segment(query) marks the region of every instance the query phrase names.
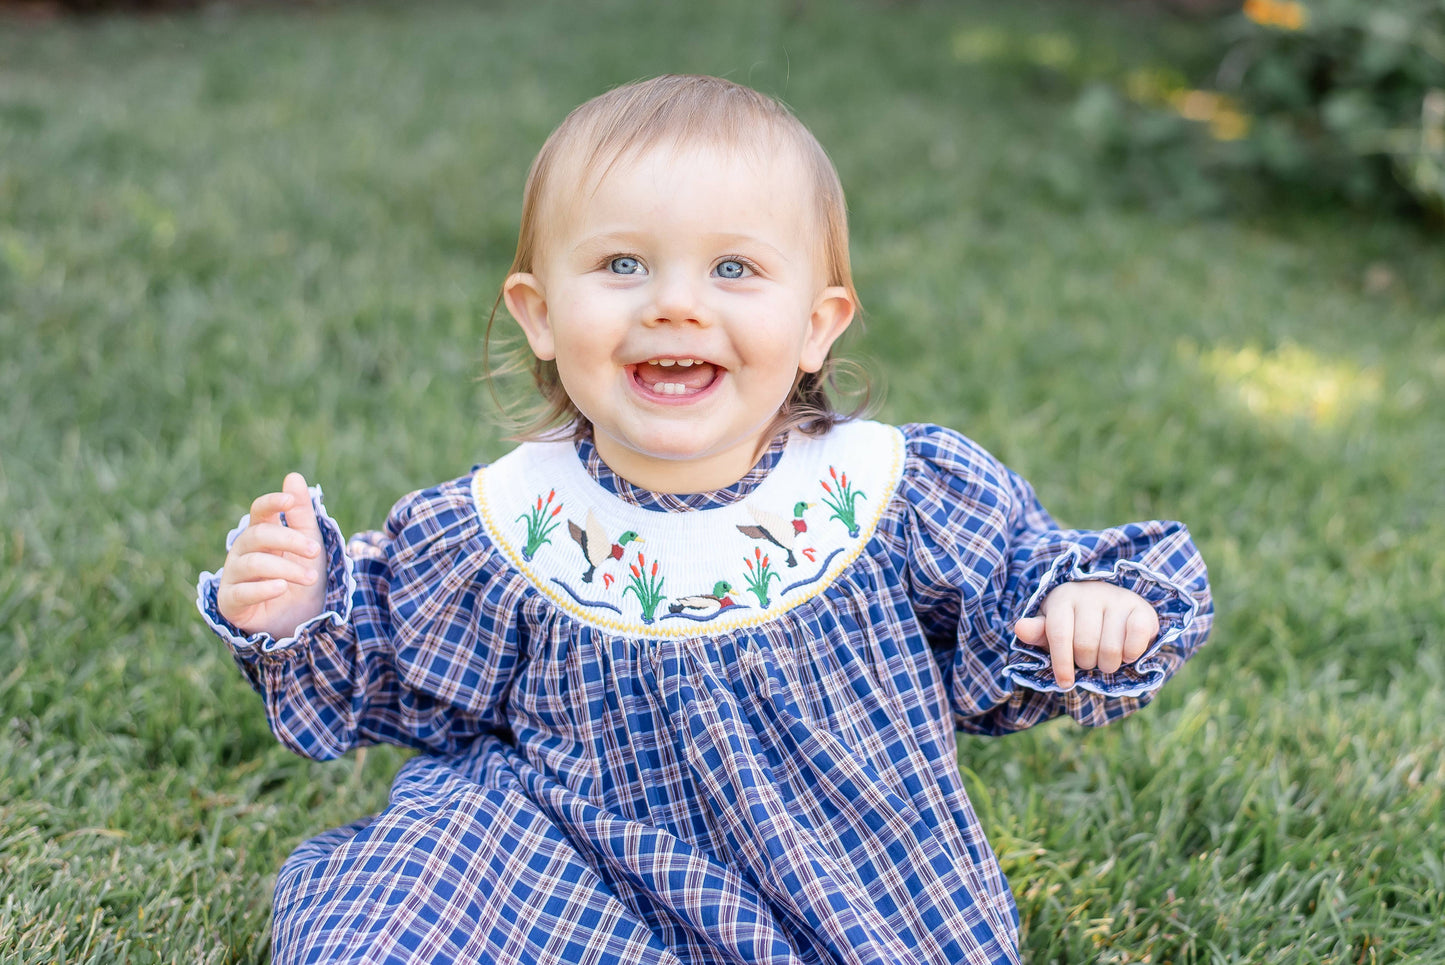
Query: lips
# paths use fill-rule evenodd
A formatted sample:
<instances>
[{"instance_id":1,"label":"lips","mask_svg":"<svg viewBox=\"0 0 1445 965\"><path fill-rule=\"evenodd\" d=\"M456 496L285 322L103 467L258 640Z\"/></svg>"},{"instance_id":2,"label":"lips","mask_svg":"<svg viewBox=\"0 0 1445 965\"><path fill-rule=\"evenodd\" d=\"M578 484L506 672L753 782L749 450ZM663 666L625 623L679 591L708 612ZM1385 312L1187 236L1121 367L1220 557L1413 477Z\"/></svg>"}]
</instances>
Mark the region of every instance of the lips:
<instances>
[{"instance_id":1,"label":"lips","mask_svg":"<svg viewBox=\"0 0 1445 965\"><path fill-rule=\"evenodd\" d=\"M634 379L645 389L657 395L683 397L699 394L715 383L724 370L712 363L705 360L685 357L654 358L633 366Z\"/></svg>"}]
</instances>

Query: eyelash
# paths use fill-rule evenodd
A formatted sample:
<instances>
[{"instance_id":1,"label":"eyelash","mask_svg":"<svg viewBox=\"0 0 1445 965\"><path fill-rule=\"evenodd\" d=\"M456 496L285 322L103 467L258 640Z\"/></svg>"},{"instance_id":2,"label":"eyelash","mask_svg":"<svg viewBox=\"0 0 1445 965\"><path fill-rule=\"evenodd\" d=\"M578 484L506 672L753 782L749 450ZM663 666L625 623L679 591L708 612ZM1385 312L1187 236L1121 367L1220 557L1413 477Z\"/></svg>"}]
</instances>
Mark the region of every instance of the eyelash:
<instances>
[{"instance_id":1,"label":"eyelash","mask_svg":"<svg viewBox=\"0 0 1445 965\"><path fill-rule=\"evenodd\" d=\"M732 255L721 258L713 267L715 272L723 263L734 262L742 266L748 274L740 277L748 277L748 275L760 275L761 272L758 266L751 260L741 256Z\"/></svg>"},{"instance_id":2,"label":"eyelash","mask_svg":"<svg viewBox=\"0 0 1445 965\"><path fill-rule=\"evenodd\" d=\"M646 268L641 258L634 255L626 254L614 254L604 258L600 266L605 271L612 272L612 265L617 262L626 259L636 262L639 267L645 272ZM619 272L613 272L618 275L637 274L634 272L625 273Z\"/></svg>"},{"instance_id":3,"label":"eyelash","mask_svg":"<svg viewBox=\"0 0 1445 965\"><path fill-rule=\"evenodd\" d=\"M715 272L723 263L734 262L742 266L748 274L738 277L748 277L748 275L760 275L762 272L756 263L746 257L735 255L720 257L711 270ZM636 262L643 272L647 272L646 266L642 259L637 256L628 254L616 254L606 256L601 262L599 268L611 272L614 263L623 259L629 259ZM620 275L634 274L615 272Z\"/></svg>"}]
</instances>

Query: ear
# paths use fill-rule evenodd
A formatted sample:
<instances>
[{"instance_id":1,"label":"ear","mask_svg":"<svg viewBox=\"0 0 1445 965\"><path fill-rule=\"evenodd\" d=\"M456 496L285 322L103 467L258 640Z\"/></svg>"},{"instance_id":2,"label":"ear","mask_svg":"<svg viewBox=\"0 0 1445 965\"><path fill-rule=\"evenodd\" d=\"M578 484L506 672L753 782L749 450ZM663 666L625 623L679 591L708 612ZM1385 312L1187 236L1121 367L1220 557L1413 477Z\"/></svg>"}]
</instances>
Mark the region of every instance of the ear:
<instances>
[{"instance_id":1,"label":"ear","mask_svg":"<svg viewBox=\"0 0 1445 965\"><path fill-rule=\"evenodd\" d=\"M844 286L830 286L822 290L815 302L810 318L808 329L800 358L799 369L805 372L816 372L821 369L833 344L849 326L856 312L856 305Z\"/></svg>"},{"instance_id":2,"label":"ear","mask_svg":"<svg viewBox=\"0 0 1445 965\"><path fill-rule=\"evenodd\" d=\"M503 296L507 309L521 328L535 356L544 361L556 359L555 342L550 326L545 295L540 279L530 273L514 273L507 278L503 287Z\"/></svg>"}]
</instances>

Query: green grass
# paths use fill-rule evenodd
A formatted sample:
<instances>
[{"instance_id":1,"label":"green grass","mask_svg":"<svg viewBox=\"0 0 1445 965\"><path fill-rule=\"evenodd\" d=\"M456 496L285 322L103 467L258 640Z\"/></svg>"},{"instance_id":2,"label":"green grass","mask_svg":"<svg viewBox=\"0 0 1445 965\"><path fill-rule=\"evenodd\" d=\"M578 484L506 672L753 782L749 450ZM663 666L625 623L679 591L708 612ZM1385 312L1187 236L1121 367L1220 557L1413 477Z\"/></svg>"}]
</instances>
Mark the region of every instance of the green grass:
<instances>
[{"instance_id":1,"label":"green grass","mask_svg":"<svg viewBox=\"0 0 1445 965\"><path fill-rule=\"evenodd\" d=\"M1028 476L1060 519L1085 527L1157 515L1188 520L1211 566L1220 617L1212 643L1141 716L1094 733L1060 722L1011 739L960 743L968 784L1018 895L1029 962L1445 962L1445 553L1445 273L1439 239L1344 211L1289 212L1207 221L1117 206L1118 187L1080 158L1066 119L1080 76L1187 54L1187 32L1097 5L812 3L648 4L618 1L587 6L510 3L223 12L185 18L0 25L0 933L4 962L263 962L272 874L298 840L380 807L400 754L383 748L324 766L292 758L270 739L259 703L192 608L195 572L220 563L222 537L251 497L295 467L327 486L329 507L349 530L376 526L396 497L505 451L478 376L483 326L510 257L526 163L564 111L611 84L671 69L719 73L784 96L833 151L850 194L866 331L849 343L888 388L883 417L959 426ZM1079 71L1040 66L1064 48Z\"/></svg>"}]
</instances>

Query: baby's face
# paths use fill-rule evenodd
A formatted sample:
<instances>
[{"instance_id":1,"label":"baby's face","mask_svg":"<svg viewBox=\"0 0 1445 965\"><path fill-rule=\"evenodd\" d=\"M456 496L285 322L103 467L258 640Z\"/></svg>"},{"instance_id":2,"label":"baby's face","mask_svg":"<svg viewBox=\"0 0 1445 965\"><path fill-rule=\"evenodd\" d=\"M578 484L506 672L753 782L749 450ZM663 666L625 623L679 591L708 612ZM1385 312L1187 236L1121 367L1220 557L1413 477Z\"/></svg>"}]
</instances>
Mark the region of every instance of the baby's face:
<instances>
[{"instance_id":1,"label":"baby's face","mask_svg":"<svg viewBox=\"0 0 1445 965\"><path fill-rule=\"evenodd\" d=\"M814 189L800 162L787 152L759 159L715 148L695 147L679 151L657 147L635 159L625 159L554 208L564 213L547 226L533 273L511 276L505 288L506 301L539 358L554 359L568 397L592 424L598 453L613 470L635 484L660 492L696 492L727 486L745 474L757 457L766 430L802 371L817 371L855 308L845 289L826 285Z\"/></svg>"}]
</instances>

